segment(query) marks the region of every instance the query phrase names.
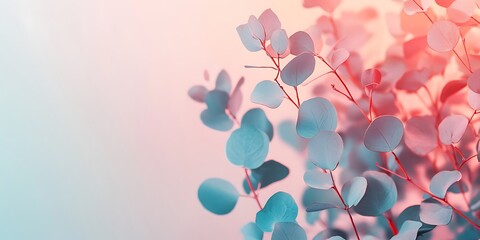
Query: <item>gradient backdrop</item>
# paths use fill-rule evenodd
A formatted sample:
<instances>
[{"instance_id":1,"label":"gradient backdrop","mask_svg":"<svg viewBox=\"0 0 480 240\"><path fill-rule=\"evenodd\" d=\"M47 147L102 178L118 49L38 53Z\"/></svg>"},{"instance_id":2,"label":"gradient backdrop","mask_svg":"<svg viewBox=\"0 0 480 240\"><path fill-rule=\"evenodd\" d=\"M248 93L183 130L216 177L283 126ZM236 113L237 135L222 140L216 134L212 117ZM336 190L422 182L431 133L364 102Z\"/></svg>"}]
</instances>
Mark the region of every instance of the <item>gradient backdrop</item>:
<instances>
[{"instance_id":1,"label":"gradient backdrop","mask_svg":"<svg viewBox=\"0 0 480 240\"><path fill-rule=\"evenodd\" d=\"M256 204L248 199L241 199L233 213L224 217L215 216L204 210L197 200L196 191L199 184L208 177L224 177L240 186L243 174L225 159L224 146L228 134L216 132L202 126L199 116L203 106L190 100L186 94L190 86L203 83L203 70L208 68L213 78L224 67L236 81L242 75L246 76L245 94L249 95L255 83L270 76L272 72L244 69L242 65L266 63L263 55L246 52L235 31L235 26L247 21L249 14L257 15L270 6L279 16L288 33L304 29L313 24L321 9L302 9L302 1L254 0L235 1L217 0L200 1L196 0L173 1L157 0L0 0L0 240L111 239L241 239L239 228L245 223L254 219ZM264 203L271 193L281 189L298 197L303 189L302 172L303 161L276 138L272 146L284 150L271 153L268 157L278 159L292 168L291 177L259 196ZM266 110L274 120L290 115L292 108L285 103L278 111ZM357 9L359 4L352 0L343 2L340 9ZM391 2L372 0L360 4L387 4ZM253 104L242 106L241 114Z\"/></svg>"}]
</instances>

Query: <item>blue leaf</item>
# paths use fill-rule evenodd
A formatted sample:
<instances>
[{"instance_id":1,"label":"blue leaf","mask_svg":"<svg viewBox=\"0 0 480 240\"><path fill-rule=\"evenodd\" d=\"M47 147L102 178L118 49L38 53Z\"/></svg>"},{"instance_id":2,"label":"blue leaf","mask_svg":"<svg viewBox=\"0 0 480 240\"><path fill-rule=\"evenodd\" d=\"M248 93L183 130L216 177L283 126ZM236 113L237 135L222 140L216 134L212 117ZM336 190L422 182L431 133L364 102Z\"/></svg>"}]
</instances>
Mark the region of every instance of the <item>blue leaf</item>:
<instances>
[{"instance_id":1,"label":"blue leaf","mask_svg":"<svg viewBox=\"0 0 480 240\"><path fill-rule=\"evenodd\" d=\"M219 90L224 92L228 94L230 93L232 85L231 84L231 79L228 73L224 70L223 70L218 74L215 85L215 90Z\"/></svg>"},{"instance_id":2,"label":"blue leaf","mask_svg":"<svg viewBox=\"0 0 480 240\"><path fill-rule=\"evenodd\" d=\"M332 182L330 174L320 171L316 169L312 169L305 172L304 176L304 180L307 185L313 188L320 189L329 189L333 187L333 182Z\"/></svg>"},{"instance_id":3,"label":"blue leaf","mask_svg":"<svg viewBox=\"0 0 480 240\"><path fill-rule=\"evenodd\" d=\"M251 97L251 101L255 103L263 105L273 109L280 106L284 98L284 92L280 88L277 83L269 80L265 80L258 83L255 87L252 93Z\"/></svg>"},{"instance_id":4,"label":"blue leaf","mask_svg":"<svg viewBox=\"0 0 480 240\"><path fill-rule=\"evenodd\" d=\"M422 222L433 225L447 225L451 220L453 211L451 207L449 206L445 206L438 202L438 201L432 199L428 199L424 201L423 201L420 206L420 213L419 215Z\"/></svg>"},{"instance_id":5,"label":"blue leaf","mask_svg":"<svg viewBox=\"0 0 480 240\"><path fill-rule=\"evenodd\" d=\"M394 150L399 144L402 139L404 130L402 122L398 118L391 116L386 115L376 118L369 126L366 131L364 139L364 143L367 148L372 151L379 152L390 152Z\"/></svg>"},{"instance_id":6,"label":"blue leaf","mask_svg":"<svg viewBox=\"0 0 480 240\"><path fill-rule=\"evenodd\" d=\"M327 239L328 240L345 240L345 238L338 236L334 236Z\"/></svg>"},{"instance_id":7,"label":"blue leaf","mask_svg":"<svg viewBox=\"0 0 480 240\"><path fill-rule=\"evenodd\" d=\"M325 240L329 238L337 236L347 239L347 233L346 233L343 231L338 229L334 229L330 228L331 229L326 229L318 233L313 239L314 240Z\"/></svg>"},{"instance_id":8,"label":"blue leaf","mask_svg":"<svg viewBox=\"0 0 480 240\"><path fill-rule=\"evenodd\" d=\"M314 72L315 66L315 59L313 55L309 53L304 53L299 55L293 59L285 66L281 72L281 78L284 83L290 86L294 86L295 87L301 84Z\"/></svg>"},{"instance_id":9,"label":"blue leaf","mask_svg":"<svg viewBox=\"0 0 480 240\"><path fill-rule=\"evenodd\" d=\"M284 29L278 29L273 32L271 36L271 44L272 48L278 55L282 55L287 50L289 41L287 34Z\"/></svg>"},{"instance_id":10,"label":"blue leaf","mask_svg":"<svg viewBox=\"0 0 480 240\"><path fill-rule=\"evenodd\" d=\"M341 194L345 201L345 202L349 208L350 207L357 205L363 197L366 191L367 185L367 180L363 177L355 177L343 185L341 192Z\"/></svg>"},{"instance_id":11,"label":"blue leaf","mask_svg":"<svg viewBox=\"0 0 480 240\"><path fill-rule=\"evenodd\" d=\"M201 103L205 102L205 98L208 93L208 90L203 86L199 85L195 85L189 89L188 94L192 99L198 102L202 102Z\"/></svg>"},{"instance_id":12,"label":"blue leaf","mask_svg":"<svg viewBox=\"0 0 480 240\"><path fill-rule=\"evenodd\" d=\"M308 187L303 194L302 199L302 204L305 208L316 202L330 203L331 204L338 206L343 206L342 202L341 202L336 193L333 189L324 190L322 189L316 189Z\"/></svg>"},{"instance_id":13,"label":"blue leaf","mask_svg":"<svg viewBox=\"0 0 480 240\"><path fill-rule=\"evenodd\" d=\"M419 222L421 221L419 216L420 210L420 205L415 205L408 207L401 212L396 221L397 227L401 227L402 225L405 221L410 220ZM422 225L418 231L419 234L423 234L429 232L435 228L435 225L425 224L427 223L422 223Z\"/></svg>"},{"instance_id":14,"label":"blue leaf","mask_svg":"<svg viewBox=\"0 0 480 240\"><path fill-rule=\"evenodd\" d=\"M331 131L324 131L322 130L317 133L310 141L308 144L308 152L309 160L313 162L317 166L324 169L335 170L342 156L344 146L343 141L339 134L335 132Z\"/></svg>"},{"instance_id":15,"label":"blue leaf","mask_svg":"<svg viewBox=\"0 0 480 240\"><path fill-rule=\"evenodd\" d=\"M256 223L261 230L265 232L271 232L275 223L284 222L295 222L298 212L298 208L296 204L294 199L287 193L281 192L277 192L269 198L263 209L259 211L256 215Z\"/></svg>"},{"instance_id":16,"label":"blue leaf","mask_svg":"<svg viewBox=\"0 0 480 240\"><path fill-rule=\"evenodd\" d=\"M244 240L262 240L264 235L263 233L254 222L251 222L243 226L241 230Z\"/></svg>"},{"instance_id":17,"label":"blue leaf","mask_svg":"<svg viewBox=\"0 0 480 240\"><path fill-rule=\"evenodd\" d=\"M422 225L423 224L417 221L406 220L402 225L398 233L398 234L391 238L391 240L416 240L417 238L417 233Z\"/></svg>"},{"instance_id":18,"label":"blue leaf","mask_svg":"<svg viewBox=\"0 0 480 240\"><path fill-rule=\"evenodd\" d=\"M265 133L268 137L270 141L273 137L274 132L273 131L273 127L271 123L268 119L265 113L262 109L258 108L253 108L246 112L243 117L241 121L241 126L250 126L256 128L261 131Z\"/></svg>"},{"instance_id":19,"label":"blue leaf","mask_svg":"<svg viewBox=\"0 0 480 240\"><path fill-rule=\"evenodd\" d=\"M219 178L211 178L204 181L200 186L198 190L198 197L201 203L205 208L211 212L219 215L223 215L227 214L231 212L235 206L239 198L239 194L235 187L229 182Z\"/></svg>"},{"instance_id":20,"label":"blue leaf","mask_svg":"<svg viewBox=\"0 0 480 240\"><path fill-rule=\"evenodd\" d=\"M252 36L248 24L239 25L236 29L244 46L250 51L253 52L260 51L262 48L260 41Z\"/></svg>"},{"instance_id":21,"label":"blue leaf","mask_svg":"<svg viewBox=\"0 0 480 240\"><path fill-rule=\"evenodd\" d=\"M278 222L280 223L276 223L273 232L271 240L307 240L307 236L305 230L296 223L292 222Z\"/></svg>"},{"instance_id":22,"label":"blue leaf","mask_svg":"<svg viewBox=\"0 0 480 240\"><path fill-rule=\"evenodd\" d=\"M233 121L226 115L225 110L227 106L229 99L229 95L223 91L217 90L211 90L205 97L205 102L208 108L202 112L200 117L203 123L207 126L213 129L221 131L227 131L231 129L233 125Z\"/></svg>"},{"instance_id":23,"label":"blue leaf","mask_svg":"<svg viewBox=\"0 0 480 240\"><path fill-rule=\"evenodd\" d=\"M287 177L289 173L289 169L282 164L274 160L270 160L263 163L259 168L253 169L252 168L250 177L255 188L259 184L259 188L263 188L273 183L281 180ZM247 181L245 178L243 185L247 194L250 193L250 189L248 185Z\"/></svg>"},{"instance_id":24,"label":"blue leaf","mask_svg":"<svg viewBox=\"0 0 480 240\"><path fill-rule=\"evenodd\" d=\"M296 128L298 133L301 137L308 138L312 137L322 130L334 131L337 126L337 113L335 108L326 98L316 97L303 102L300 107L298 115Z\"/></svg>"},{"instance_id":25,"label":"blue leaf","mask_svg":"<svg viewBox=\"0 0 480 240\"><path fill-rule=\"evenodd\" d=\"M309 225L315 225L315 224L318 220L320 216L320 212L307 212L306 215L306 220Z\"/></svg>"},{"instance_id":26,"label":"blue leaf","mask_svg":"<svg viewBox=\"0 0 480 240\"><path fill-rule=\"evenodd\" d=\"M296 131L294 122L290 120L286 120L281 122L278 126L278 132L281 139L287 144L296 150L300 152L304 150L305 149L307 145L307 141L306 139L299 136Z\"/></svg>"},{"instance_id":27,"label":"blue leaf","mask_svg":"<svg viewBox=\"0 0 480 240\"><path fill-rule=\"evenodd\" d=\"M378 216L382 214L393 207L397 200L397 189L395 184L393 180L386 174L374 171L366 171L363 175L367 181L367 188L363 197L360 201L354 208L355 211L361 215L368 216Z\"/></svg>"},{"instance_id":28,"label":"blue leaf","mask_svg":"<svg viewBox=\"0 0 480 240\"><path fill-rule=\"evenodd\" d=\"M433 177L430 184L430 191L436 196L440 198L444 198L448 189L450 188L450 186L461 179L462 175L459 171L453 170L455 171L443 171L439 172L435 175Z\"/></svg>"},{"instance_id":29,"label":"blue leaf","mask_svg":"<svg viewBox=\"0 0 480 240\"><path fill-rule=\"evenodd\" d=\"M306 211L309 212L313 212L322 211L328 209L335 208L339 208L339 207L333 204L320 202L316 202L312 204L308 206L307 205Z\"/></svg>"},{"instance_id":30,"label":"blue leaf","mask_svg":"<svg viewBox=\"0 0 480 240\"><path fill-rule=\"evenodd\" d=\"M229 95L223 91L219 90L211 90L205 97L205 102L207 106L207 109L211 111L213 113L225 113L225 110L227 107L229 99Z\"/></svg>"},{"instance_id":31,"label":"blue leaf","mask_svg":"<svg viewBox=\"0 0 480 240\"><path fill-rule=\"evenodd\" d=\"M226 154L228 159L232 164L250 169L257 168L262 165L265 160L269 150L269 143L267 135L259 130L255 128L248 126L244 126L234 131L233 131L231 135L227 141L226 148Z\"/></svg>"},{"instance_id":32,"label":"blue leaf","mask_svg":"<svg viewBox=\"0 0 480 240\"><path fill-rule=\"evenodd\" d=\"M233 122L226 114L218 113L213 112L207 109L202 112L200 116L202 121L206 126L219 131L226 131L230 130L233 126Z\"/></svg>"}]
</instances>

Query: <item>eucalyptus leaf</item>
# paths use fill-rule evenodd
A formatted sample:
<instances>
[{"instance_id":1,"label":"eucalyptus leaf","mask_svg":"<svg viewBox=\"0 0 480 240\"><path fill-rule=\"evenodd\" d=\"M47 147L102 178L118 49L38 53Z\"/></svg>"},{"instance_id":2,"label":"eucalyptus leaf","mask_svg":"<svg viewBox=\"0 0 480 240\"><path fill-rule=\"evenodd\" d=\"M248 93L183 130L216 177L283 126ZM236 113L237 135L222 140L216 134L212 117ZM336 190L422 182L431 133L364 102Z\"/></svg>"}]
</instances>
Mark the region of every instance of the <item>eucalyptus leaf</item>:
<instances>
[{"instance_id":1,"label":"eucalyptus leaf","mask_svg":"<svg viewBox=\"0 0 480 240\"><path fill-rule=\"evenodd\" d=\"M206 209L215 214L224 215L230 213L235 207L239 197L239 194L235 187L229 182L225 180L218 178L211 178L204 181L200 186L198 190L198 197L201 203Z\"/></svg>"},{"instance_id":2,"label":"eucalyptus leaf","mask_svg":"<svg viewBox=\"0 0 480 240\"><path fill-rule=\"evenodd\" d=\"M337 126L337 113L335 108L326 98L316 97L303 102L300 106L298 113L297 124L296 126L297 132L301 137L307 138L311 138L317 134L320 130L334 131Z\"/></svg>"},{"instance_id":3,"label":"eucalyptus leaf","mask_svg":"<svg viewBox=\"0 0 480 240\"><path fill-rule=\"evenodd\" d=\"M269 198L263 209L256 213L256 223L261 230L265 232L272 232L275 223L286 222L295 222L298 214L298 208L296 204L294 199L288 193L282 192L277 192Z\"/></svg>"},{"instance_id":4,"label":"eucalyptus leaf","mask_svg":"<svg viewBox=\"0 0 480 240\"><path fill-rule=\"evenodd\" d=\"M255 169L262 165L268 153L269 149L269 143L267 135L259 130L255 128L248 126L243 126L233 132L227 141L226 148L226 154L228 159L232 164L250 169Z\"/></svg>"},{"instance_id":5,"label":"eucalyptus leaf","mask_svg":"<svg viewBox=\"0 0 480 240\"><path fill-rule=\"evenodd\" d=\"M274 240L307 240L307 236L305 230L296 223L294 222L280 222L275 224L271 239Z\"/></svg>"},{"instance_id":6,"label":"eucalyptus leaf","mask_svg":"<svg viewBox=\"0 0 480 240\"><path fill-rule=\"evenodd\" d=\"M361 215L368 216L379 216L393 207L397 200L397 189L394 181L386 174L374 171L368 171L363 174L363 176L367 181L367 187L365 193L363 197L360 201L353 209Z\"/></svg>"}]
</instances>

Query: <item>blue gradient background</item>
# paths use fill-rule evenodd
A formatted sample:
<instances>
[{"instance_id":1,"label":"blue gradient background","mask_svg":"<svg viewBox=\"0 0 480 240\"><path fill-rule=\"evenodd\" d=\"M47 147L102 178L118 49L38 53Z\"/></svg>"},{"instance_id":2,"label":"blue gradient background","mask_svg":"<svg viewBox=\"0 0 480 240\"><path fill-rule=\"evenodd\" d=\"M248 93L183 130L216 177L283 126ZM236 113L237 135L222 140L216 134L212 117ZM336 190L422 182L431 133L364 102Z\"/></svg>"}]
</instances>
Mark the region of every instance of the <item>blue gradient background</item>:
<instances>
[{"instance_id":1,"label":"blue gradient background","mask_svg":"<svg viewBox=\"0 0 480 240\"><path fill-rule=\"evenodd\" d=\"M266 79L270 72L244 70L242 65L266 62L262 55L250 53L244 49L235 31L236 26L247 21L249 14L259 14L270 6L277 13L290 33L308 27L321 11L317 9L303 10L300 1L236 1L214 0L209 1L97 0L76 1L70 0L0 0L0 240L111 239L241 239L239 229L256 215L255 202L242 199L232 214L220 217L209 213L202 208L196 197L197 186L207 177L224 177L240 188L243 172L225 161L224 145L228 134L215 132L202 126L198 116L203 107L187 98L186 92L190 86L202 83L203 70L208 68L213 78L221 68L227 69L235 80L244 75L247 80L243 91L248 94L258 79ZM302 189L290 186L302 186L302 162L291 163L292 175L274 189L262 192L261 201L280 188L298 197ZM299 158L291 151L271 153L272 158ZM288 115L292 110L285 106L279 113L268 112L273 118ZM274 147L284 147L277 139L272 143ZM254 105L247 103L240 112Z\"/></svg>"}]
</instances>

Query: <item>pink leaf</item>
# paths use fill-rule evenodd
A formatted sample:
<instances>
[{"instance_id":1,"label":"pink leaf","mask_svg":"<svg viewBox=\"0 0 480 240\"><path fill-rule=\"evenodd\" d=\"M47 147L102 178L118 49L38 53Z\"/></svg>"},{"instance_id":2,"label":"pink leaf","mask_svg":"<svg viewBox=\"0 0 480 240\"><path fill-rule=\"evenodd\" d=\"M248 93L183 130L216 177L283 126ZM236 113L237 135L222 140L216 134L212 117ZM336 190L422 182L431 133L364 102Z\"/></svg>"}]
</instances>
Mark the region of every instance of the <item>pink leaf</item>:
<instances>
[{"instance_id":1,"label":"pink leaf","mask_svg":"<svg viewBox=\"0 0 480 240\"><path fill-rule=\"evenodd\" d=\"M438 128L439 130L439 137L441 142L446 145L450 145L459 142L463 136L467 127L468 123L468 119L463 115L450 115L442 120Z\"/></svg>"},{"instance_id":2,"label":"pink leaf","mask_svg":"<svg viewBox=\"0 0 480 240\"><path fill-rule=\"evenodd\" d=\"M342 48L338 49L336 49L332 51L329 55L331 67L336 70L339 67L348 59L349 55L350 55L348 51Z\"/></svg>"},{"instance_id":3,"label":"pink leaf","mask_svg":"<svg viewBox=\"0 0 480 240\"><path fill-rule=\"evenodd\" d=\"M408 148L420 156L424 156L434 150L437 146L437 139L438 135L435 126L435 119L431 116L415 116L408 120L406 124L405 133L405 142Z\"/></svg>"},{"instance_id":4,"label":"pink leaf","mask_svg":"<svg viewBox=\"0 0 480 240\"><path fill-rule=\"evenodd\" d=\"M430 6L430 0L407 0L405 3L404 8L404 12L408 15L413 15L420 12L425 12Z\"/></svg>"},{"instance_id":5,"label":"pink leaf","mask_svg":"<svg viewBox=\"0 0 480 240\"><path fill-rule=\"evenodd\" d=\"M261 24L262 25L266 35L266 40L270 39L274 31L275 31L281 28L281 23L278 18L276 14L270 9L267 9L260 15L258 19Z\"/></svg>"},{"instance_id":6,"label":"pink leaf","mask_svg":"<svg viewBox=\"0 0 480 240\"><path fill-rule=\"evenodd\" d=\"M421 37L417 37L405 42L403 45L404 53L405 58L410 58L418 53L422 52L426 49L427 45L427 37L425 36L419 36Z\"/></svg>"},{"instance_id":7,"label":"pink leaf","mask_svg":"<svg viewBox=\"0 0 480 240\"><path fill-rule=\"evenodd\" d=\"M266 40L266 37L264 29L262 25L258 19L255 16L251 15L248 21L248 26L253 37L263 42Z\"/></svg>"},{"instance_id":8,"label":"pink leaf","mask_svg":"<svg viewBox=\"0 0 480 240\"><path fill-rule=\"evenodd\" d=\"M465 80L454 80L447 83L442 90L440 97L440 101L443 103L451 96L466 87L467 83Z\"/></svg>"},{"instance_id":9,"label":"pink leaf","mask_svg":"<svg viewBox=\"0 0 480 240\"><path fill-rule=\"evenodd\" d=\"M314 25L306 30L307 34L311 37L314 43L314 52L316 53L320 53L323 47L322 31L321 30L318 26Z\"/></svg>"},{"instance_id":10,"label":"pink leaf","mask_svg":"<svg viewBox=\"0 0 480 240\"><path fill-rule=\"evenodd\" d=\"M438 5L443 7L446 8L450 6L455 0L435 0L435 1Z\"/></svg>"},{"instance_id":11,"label":"pink leaf","mask_svg":"<svg viewBox=\"0 0 480 240\"><path fill-rule=\"evenodd\" d=\"M314 53L315 47L314 49L314 44L312 39L308 33L301 31L299 31L291 35L289 39L290 49L291 54L295 55L299 55L305 52Z\"/></svg>"},{"instance_id":12,"label":"pink leaf","mask_svg":"<svg viewBox=\"0 0 480 240\"><path fill-rule=\"evenodd\" d=\"M459 40L460 36L460 32L457 26L453 23L449 21L445 20L439 20L441 21L434 22L431 27L428 33L427 38L427 42L430 47L435 51L440 52L448 52L453 50L457 44Z\"/></svg>"},{"instance_id":13,"label":"pink leaf","mask_svg":"<svg viewBox=\"0 0 480 240\"><path fill-rule=\"evenodd\" d=\"M480 94L474 92L470 90L468 90L468 102L471 107L475 110L480 110Z\"/></svg>"},{"instance_id":14,"label":"pink leaf","mask_svg":"<svg viewBox=\"0 0 480 240\"><path fill-rule=\"evenodd\" d=\"M327 12L333 12L337 6L341 3L341 0L304 0L303 5L306 8L320 7Z\"/></svg>"},{"instance_id":15,"label":"pink leaf","mask_svg":"<svg viewBox=\"0 0 480 240\"><path fill-rule=\"evenodd\" d=\"M376 89L380 91L390 91L397 81L402 77L405 72L406 67L405 64L404 59L396 57L391 57L386 59L383 63L381 67L382 77L382 81Z\"/></svg>"},{"instance_id":16,"label":"pink leaf","mask_svg":"<svg viewBox=\"0 0 480 240\"><path fill-rule=\"evenodd\" d=\"M419 89L426 83L429 78L429 74L430 74L429 70L425 68L424 68L420 70L412 70L405 73L402 77L396 84L396 88L401 90L405 90L408 92L415 92Z\"/></svg>"},{"instance_id":17,"label":"pink leaf","mask_svg":"<svg viewBox=\"0 0 480 240\"><path fill-rule=\"evenodd\" d=\"M286 32L282 29L278 29L273 32L271 36L271 44L273 51L279 55L282 55L287 50L288 46L288 37Z\"/></svg>"},{"instance_id":18,"label":"pink leaf","mask_svg":"<svg viewBox=\"0 0 480 240\"><path fill-rule=\"evenodd\" d=\"M477 70L473 72L468 79L468 86L473 92L480 93L480 70Z\"/></svg>"},{"instance_id":19,"label":"pink leaf","mask_svg":"<svg viewBox=\"0 0 480 240\"><path fill-rule=\"evenodd\" d=\"M361 82L363 87L368 88L373 88L380 84L382 75L381 76L381 72L377 69L368 69L364 71L361 76Z\"/></svg>"},{"instance_id":20,"label":"pink leaf","mask_svg":"<svg viewBox=\"0 0 480 240\"><path fill-rule=\"evenodd\" d=\"M241 91L241 87L244 83L244 77L242 77L237 83L230 96L228 104L228 110L229 110L231 114L235 116L238 112L240 108L243 98L242 92Z\"/></svg>"},{"instance_id":21,"label":"pink leaf","mask_svg":"<svg viewBox=\"0 0 480 240\"><path fill-rule=\"evenodd\" d=\"M209 81L210 78L209 73L207 70L204 70L203 76L205 81Z\"/></svg>"},{"instance_id":22,"label":"pink leaf","mask_svg":"<svg viewBox=\"0 0 480 240\"><path fill-rule=\"evenodd\" d=\"M447 9L447 14L450 20L451 20L457 23L463 23L467 22L471 18L474 13L475 8L476 10L476 5L475 0L455 0Z\"/></svg>"}]
</instances>

